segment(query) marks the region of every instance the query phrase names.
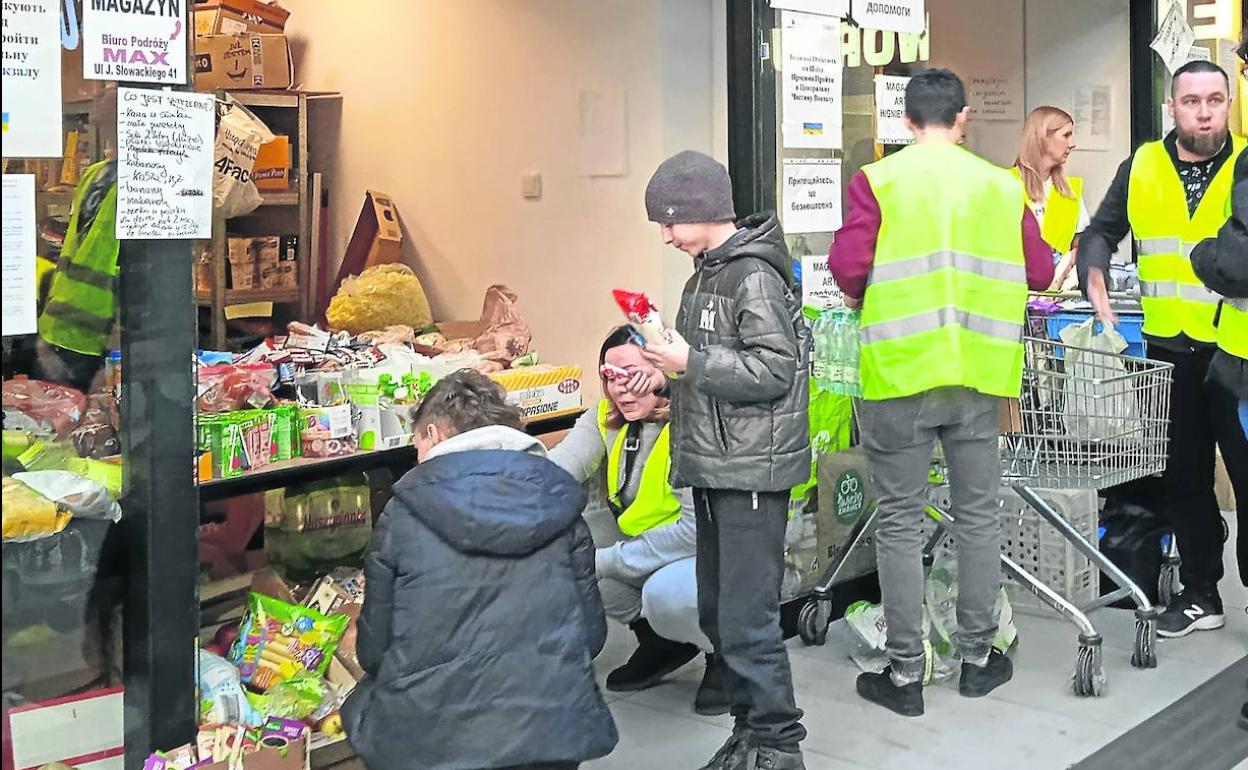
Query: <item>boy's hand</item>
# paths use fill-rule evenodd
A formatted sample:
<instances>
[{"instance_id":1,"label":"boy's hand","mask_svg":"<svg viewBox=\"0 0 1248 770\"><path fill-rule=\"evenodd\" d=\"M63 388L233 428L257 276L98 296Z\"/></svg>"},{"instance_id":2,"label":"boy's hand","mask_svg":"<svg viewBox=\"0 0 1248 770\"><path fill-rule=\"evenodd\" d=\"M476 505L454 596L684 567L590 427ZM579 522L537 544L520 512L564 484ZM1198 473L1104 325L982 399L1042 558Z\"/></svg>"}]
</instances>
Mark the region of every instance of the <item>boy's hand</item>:
<instances>
[{"instance_id":1,"label":"boy's hand","mask_svg":"<svg viewBox=\"0 0 1248 770\"><path fill-rule=\"evenodd\" d=\"M642 349L643 356L650 364L666 374L683 374L687 368L690 345L674 330L668 330L668 334L674 339L667 345L651 343Z\"/></svg>"},{"instance_id":2,"label":"boy's hand","mask_svg":"<svg viewBox=\"0 0 1248 770\"><path fill-rule=\"evenodd\" d=\"M844 298L844 305L851 310L860 310L863 305L863 298L854 298L847 295Z\"/></svg>"}]
</instances>

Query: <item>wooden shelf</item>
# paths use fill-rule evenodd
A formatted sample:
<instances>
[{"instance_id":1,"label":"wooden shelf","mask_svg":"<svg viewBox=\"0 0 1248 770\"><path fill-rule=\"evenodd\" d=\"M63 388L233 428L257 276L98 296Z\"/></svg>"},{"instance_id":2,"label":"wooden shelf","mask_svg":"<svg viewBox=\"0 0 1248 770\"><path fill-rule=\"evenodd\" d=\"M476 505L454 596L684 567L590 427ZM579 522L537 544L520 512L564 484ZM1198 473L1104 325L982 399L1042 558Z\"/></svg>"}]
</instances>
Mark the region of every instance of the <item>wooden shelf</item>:
<instances>
[{"instance_id":1,"label":"wooden shelf","mask_svg":"<svg viewBox=\"0 0 1248 770\"><path fill-rule=\"evenodd\" d=\"M226 289L224 305L236 305L257 302L294 303L302 301L302 291L297 287L287 287L283 288L240 290ZM198 292L196 296L196 303L203 305L212 305L212 298L210 293Z\"/></svg>"},{"instance_id":2,"label":"wooden shelf","mask_svg":"<svg viewBox=\"0 0 1248 770\"><path fill-rule=\"evenodd\" d=\"M261 206L265 207L280 206L296 206L300 204L301 200L300 192L296 189L286 191L266 191L260 193L262 199Z\"/></svg>"}]
</instances>

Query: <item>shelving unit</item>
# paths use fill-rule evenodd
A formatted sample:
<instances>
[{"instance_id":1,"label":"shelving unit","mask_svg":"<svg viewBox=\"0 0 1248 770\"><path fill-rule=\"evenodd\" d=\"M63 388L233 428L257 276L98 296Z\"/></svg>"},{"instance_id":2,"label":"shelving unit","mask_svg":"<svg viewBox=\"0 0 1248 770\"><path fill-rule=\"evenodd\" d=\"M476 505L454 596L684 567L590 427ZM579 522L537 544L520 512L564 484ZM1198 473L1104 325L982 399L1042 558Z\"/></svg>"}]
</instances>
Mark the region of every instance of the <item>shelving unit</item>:
<instances>
[{"instance_id":1,"label":"shelving unit","mask_svg":"<svg viewBox=\"0 0 1248 770\"><path fill-rule=\"evenodd\" d=\"M316 268L312 245L313 222L319 215L317 203L308 194L313 171L309 119L317 104L341 98L339 94L318 92L241 90L217 93L220 98L230 97L251 111L276 134L286 135L290 141L292 157L289 191L261 191L262 202L259 208L249 214L228 220L214 216L213 235L210 247L212 270L210 290L196 292L196 304L210 309L211 319L205 345L217 350L228 350L226 307L261 302L290 307L290 318L307 319L312 312L311 299L316 279ZM241 289L228 288L227 237L236 234L242 236L295 235L298 239L296 254L296 285L292 287Z\"/></svg>"}]
</instances>

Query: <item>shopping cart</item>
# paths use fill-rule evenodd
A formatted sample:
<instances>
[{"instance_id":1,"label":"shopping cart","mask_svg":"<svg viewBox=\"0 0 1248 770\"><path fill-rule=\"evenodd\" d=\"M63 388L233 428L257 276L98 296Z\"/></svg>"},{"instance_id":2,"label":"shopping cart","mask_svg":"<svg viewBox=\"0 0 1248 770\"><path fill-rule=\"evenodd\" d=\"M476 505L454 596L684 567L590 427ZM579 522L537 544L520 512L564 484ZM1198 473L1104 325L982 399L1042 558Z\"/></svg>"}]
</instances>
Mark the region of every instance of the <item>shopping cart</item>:
<instances>
[{"instance_id":1,"label":"shopping cart","mask_svg":"<svg viewBox=\"0 0 1248 770\"><path fill-rule=\"evenodd\" d=\"M1131 663L1138 668L1156 667L1156 611L1144 592L1034 490L1038 488L1103 489L1161 472L1165 468L1172 366L1159 362L1072 347L1048 339L1026 337L1023 390L1018 402L1009 402L1009 423L1001 438L1002 480L1037 514L1119 588L1080 607L1003 554L1002 569L1011 578L1079 629L1079 649L1071 687L1078 696L1101 695L1105 682L1102 660L1102 639L1087 614L1128 597L1136 603L1136 630ZM860 572L874 545L874 511L870 512L835 556L799 614L799 635L807 644L824 644L831 617L831 595L847 572ZM944 538L953 516L938 502L945 472L937 451L927 509L929 515L941 524L926 545L925 556L929 558Z\"/></svg>"}]
</instances>

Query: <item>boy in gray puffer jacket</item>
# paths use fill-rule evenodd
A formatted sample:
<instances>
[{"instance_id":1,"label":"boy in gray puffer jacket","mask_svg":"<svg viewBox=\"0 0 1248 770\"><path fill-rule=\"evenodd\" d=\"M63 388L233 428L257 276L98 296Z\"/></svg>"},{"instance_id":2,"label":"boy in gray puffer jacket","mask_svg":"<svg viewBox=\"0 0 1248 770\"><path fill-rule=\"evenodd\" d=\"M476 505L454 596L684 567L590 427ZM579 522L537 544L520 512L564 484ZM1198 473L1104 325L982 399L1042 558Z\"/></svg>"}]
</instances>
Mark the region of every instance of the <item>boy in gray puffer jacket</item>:
<instances>
[{"instance_id":1,"label":"boy in gray puffer jacket","mask_svg":"<svg viewBox=\"0 0 1248 770\"><path fill-rule=\"evenodd\" d=\"M791 489L809 479L808 345L783 234L774 213L757 214L735 223L731 183L725 167L704 154L685 150L662 163L648 184L645 201L649 218L660 224L663 241L693 257L697 270L684 289L672 344L646 346L645 356L652 365L676 379L672 386L671 454L673 487L693 487L697 521L697 575L700 624L726 666L734 695L734 734L703 770L804 769L799 743L806 735L794 700L790 670L778 620L786 520Z\"/></svg>"}]
</instances>

